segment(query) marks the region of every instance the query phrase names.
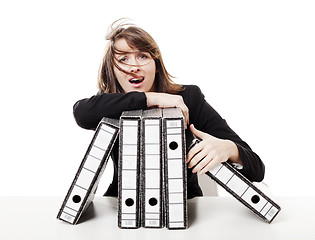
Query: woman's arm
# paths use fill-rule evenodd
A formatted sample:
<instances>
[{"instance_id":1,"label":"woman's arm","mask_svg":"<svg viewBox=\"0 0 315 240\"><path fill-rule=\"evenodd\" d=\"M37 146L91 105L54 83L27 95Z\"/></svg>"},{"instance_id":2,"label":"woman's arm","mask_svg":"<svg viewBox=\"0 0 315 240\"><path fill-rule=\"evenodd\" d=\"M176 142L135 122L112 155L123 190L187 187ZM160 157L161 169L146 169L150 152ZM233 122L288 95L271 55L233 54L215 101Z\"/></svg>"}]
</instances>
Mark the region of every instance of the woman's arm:
<instances>
[{"instance_id":1,"label":"woman's arm","mask_svg":"<svg viewBox=\"0 0 315 240\"><path fill-rule=\"evenodd\" d=\"M228 125L224 119L205 101L204 96L197 86L189 86L182 96L190 111L190 121L200 132L199 137L204 138L206 141L201 145L197 144L187 156L187 161L190 162L195 157L196 153L200 153L196 161L190 163L189 167L198 166L197 163L207 155L207 159L203 162L199 162L203 164L194 170L199 170L206 166L213 160L215 161L207 167L212 167L215 163L229 160L233 162L239 163L244 166L239 171L250 180L259 182L263 180L265 168L263 163L257 154L253 152L249 145L240 138ZM192 129L196 135L197 130Z\"/></svg>"},{"instance_id":2,"label":"woman's arm","mask_svg":"<svg viewBox=\"0 0 315 240\"><path fill-rule=\"evenodd\" d=\"M141 92L130 92L128 93L105 93L93 96L90 98L83 99L76 102L73 107L73 111L74 117L78 125L83 128L88 129L95 129L102 118L105 117L119 119L123 111L145 109L147 106L145 93Z\"/></svg>"},{"instance_id":3,"label":"woman's arm","mask_svg":"<svg viewBox=\"0 0 315 240\"><path fill-rule=\"evenodd\" d=\"M163 108L170 107L178 107L182 110L185 120L186 125L188 124L189 114L187 106L185 105L182 97L178 95L174 95L162 93L148 92L147 93L141 92L130 92L128 93L105 93L98 95L93 96L90 98L83 99L76 102L73 108L74 117L78 125L86 129L95 129L102 118L105 117L119 119L123 111L145 109L148 107L152 107L154 106Z\"/></svg>"}]
</instances>

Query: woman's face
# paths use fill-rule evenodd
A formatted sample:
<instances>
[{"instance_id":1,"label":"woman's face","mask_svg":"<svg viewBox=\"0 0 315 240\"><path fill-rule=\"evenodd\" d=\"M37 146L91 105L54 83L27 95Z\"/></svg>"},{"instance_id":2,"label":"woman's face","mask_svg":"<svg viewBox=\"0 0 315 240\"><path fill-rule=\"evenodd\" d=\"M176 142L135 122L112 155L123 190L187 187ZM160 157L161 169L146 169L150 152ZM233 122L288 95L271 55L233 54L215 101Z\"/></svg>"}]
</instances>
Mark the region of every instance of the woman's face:
<instances>
[{"instance_id":1,"label":"woman's face","mask_svg":"<svg viewBox=\"0 0 315 240\"><path fill-rule=\"evenodd\" d=\"M119 83L125 92L137 91L141 92L145 92L154 91L154 83L156 71L156 66L154 60L148 52L141 52L136 49L130 48L125 40L126 39L120 39L115 42L114 46L116 50L123 52L128 52L125 54L115 54L115 60L120 68L129 73L137 74L137 78L136 78L129 74L122 72L118 68L114 66L114 72L117 79Z\"/></svg>"}]
</instances>

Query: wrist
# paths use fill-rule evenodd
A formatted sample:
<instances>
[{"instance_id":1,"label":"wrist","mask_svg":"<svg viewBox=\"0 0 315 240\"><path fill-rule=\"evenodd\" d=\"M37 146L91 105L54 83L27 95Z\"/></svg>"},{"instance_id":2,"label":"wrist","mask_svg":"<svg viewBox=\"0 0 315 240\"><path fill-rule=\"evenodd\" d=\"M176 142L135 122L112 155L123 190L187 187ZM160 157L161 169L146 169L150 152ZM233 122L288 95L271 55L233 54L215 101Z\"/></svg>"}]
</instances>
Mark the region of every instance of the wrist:
<instances>
[{"instance_id":1,"label":"wrist","mask_svg":"<svg viewBox=\"0 0 315 240\"><path fill-rule=\"evenodd\" d=\"M156 105L154 98L155 100L155 94L151 92L145 92L147 104L147 108L148 107L156 106L157 104Z\"/></svg>"},{"instance_id":2,"label":"wrist","mask_svg":"<svg viewBox=\"0 0 315 240\"><path fill-rule=\"evenodd\" d=\"M227 140L228 144L229 144L230 154L229 160L234 163L237 163L242 165L242 163L241 159L239 155L238 147L237 146L233 141L229 140Z\"/></svg>"}]
</instances>

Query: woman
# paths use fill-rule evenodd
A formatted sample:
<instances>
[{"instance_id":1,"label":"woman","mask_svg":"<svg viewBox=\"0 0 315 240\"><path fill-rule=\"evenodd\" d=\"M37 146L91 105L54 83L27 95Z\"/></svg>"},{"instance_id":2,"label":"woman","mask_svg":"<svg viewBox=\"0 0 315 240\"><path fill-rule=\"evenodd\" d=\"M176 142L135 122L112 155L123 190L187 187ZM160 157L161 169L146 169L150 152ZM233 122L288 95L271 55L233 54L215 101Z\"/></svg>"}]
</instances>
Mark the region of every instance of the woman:
<instances>
[{"instance_id":1,"label":"woman","mask_svg":"<svg viewBox=\"0 0 315 240\"><path fill-rule=\"evenodd\" d=\"M251 181L262 181L264 174L264 164L245 142L235 133L212 107L205 101L204 96L197 86L191 85L186 86L175 84L171 79L170 74L166 71L159 48L153 38L143 29L133 26L119 25L110 32L107 37L109 41L100 70L98 83L99 91L97 95L78 101L74 106L74 116L78 125L86 129L95 129L102 117L119 118L123 111L131 110L146 109L154 106L163 108L168 107L178 107L182 110L186 123L194 134L203 140L189 151L187 158L188 169L187 176L187 187L188 199L197 196L202 196L202 192L198 184L197 173L202 175L217 163L228 161L237 164L242 167L238 170ZM112 183L105 194L107 196L117 196L118 190L117 168L118 164L118 146L117 141L112 152L112 157L114 164L114 174Z\"/></svg>"}]
</instances>

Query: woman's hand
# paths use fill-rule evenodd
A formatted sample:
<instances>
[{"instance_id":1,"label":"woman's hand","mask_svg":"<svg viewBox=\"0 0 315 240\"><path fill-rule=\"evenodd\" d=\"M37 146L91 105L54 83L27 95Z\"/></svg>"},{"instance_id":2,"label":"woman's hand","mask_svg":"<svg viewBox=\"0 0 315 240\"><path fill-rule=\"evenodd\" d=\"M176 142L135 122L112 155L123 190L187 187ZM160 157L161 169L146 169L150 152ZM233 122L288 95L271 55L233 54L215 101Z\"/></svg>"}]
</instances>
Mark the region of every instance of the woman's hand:
<instances>
[{"instance_id":1,"label":"woman's hand","mask_svg":"<svg viewBox=\"0 0 315 240\"><path fill-rule=\"evenodd\" d=\"M194 173L198 172L198 174L204 174L215 165L218 163L224 162L229 159L233 162L237 163L242 164L239 154L238 149L234 142L217 138L205 133L198 130L192 125L190 125L190 131L198 137L202 139L202 141L194 146L188 153L186 160L188 164L188 168L193 168L192 172Z\"/></svg>"},{"instance_id":2,"label":"woman's hand","mask_svg":"<svg viewBox=\"0 0 315 240\"><path fill-rule=\"evenodd\" d=\"M178 95L169 94L163 93L149 92L145 92L147 100L147 106L149 107L156 106L161 108L176 107L180 108L181 109L184 116L185 122L185 127L186 129L189 123L189 111L183 100L182 96Z\"/></svg>"}]
</instances>

